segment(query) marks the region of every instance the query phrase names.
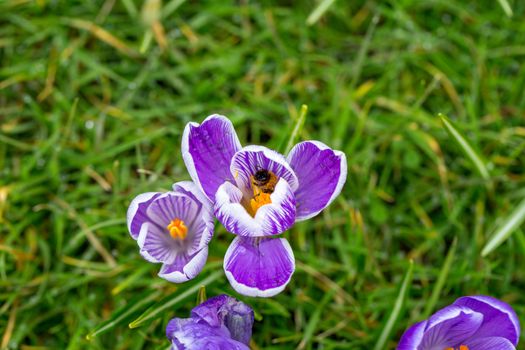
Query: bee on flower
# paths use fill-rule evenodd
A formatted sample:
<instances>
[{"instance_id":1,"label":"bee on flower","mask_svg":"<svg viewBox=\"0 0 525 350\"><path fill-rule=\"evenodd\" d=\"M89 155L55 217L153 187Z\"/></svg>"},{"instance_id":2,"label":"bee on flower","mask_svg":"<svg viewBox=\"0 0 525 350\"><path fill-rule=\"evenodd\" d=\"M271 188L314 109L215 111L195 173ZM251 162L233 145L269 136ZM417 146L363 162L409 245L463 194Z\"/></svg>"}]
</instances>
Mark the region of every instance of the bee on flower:
<instances>
[{"instance_id":1,"label":"bee on flower","mask_svg":"<svg viewBox=\"0 0 525 350\"><path fill-rule=\"evenodd\" d=\"M307 141L296 144L286 157L266 147L253 145L242 147L230 119L220 115L211 115L200 124L189 122L184 131L182 141L182 152L184 161L192 179L213 204L214 214L227 230L237 236L228 248L224 261L224 269L227 277L234 289L239 293L250 296L269 297L281 292L290 280L295 268L295 259L291 248L286 238L274 238L293 226L295 222L309 219L317 215L339 195L346 180L347 166L345 154L317 141Z\"/></svg>"}]
</instances>

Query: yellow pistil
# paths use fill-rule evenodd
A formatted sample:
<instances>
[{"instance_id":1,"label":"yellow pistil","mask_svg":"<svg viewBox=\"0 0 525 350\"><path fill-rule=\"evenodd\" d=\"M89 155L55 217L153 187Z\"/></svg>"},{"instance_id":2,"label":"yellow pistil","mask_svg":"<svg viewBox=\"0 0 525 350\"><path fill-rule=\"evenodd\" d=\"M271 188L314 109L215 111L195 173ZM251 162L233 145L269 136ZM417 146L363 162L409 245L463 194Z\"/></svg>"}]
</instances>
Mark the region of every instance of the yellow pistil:
<instances>
[{"instance_id":1,"label":"yellow pistil","mask_svg":"<svg viewBox=\"0 0 525 350\"><path fill-rule=\"evenodd\" d=\"M188 229L187 228L183 220L177 218L173 220L172 220L170 224L166 227L173 239L178 239L183 240L186 238Z\"/></svg>"},{"instance_id":2,"label":"yellow pistil","mask_svg":"<svg viewBox=\"0 0 525 350\"><path fill-rule=\"evenodd\" d=\"M458 348L454 348L450 347L443 349L446 350L469 350L468 346L464 345L462 345Z\"/></svg>"},{"instance_id":3,"label":"yellow pistil","mask_svg":"<svg viewBox=\"0 0 525 350\"><path fill-rule=\"evenodd\" d=\"M251 215L254 216L259 208L264 205L269 204L271 203L271 199L270 194L262 192L258 192L250 201Z\"/></svg>"}]
</instances>

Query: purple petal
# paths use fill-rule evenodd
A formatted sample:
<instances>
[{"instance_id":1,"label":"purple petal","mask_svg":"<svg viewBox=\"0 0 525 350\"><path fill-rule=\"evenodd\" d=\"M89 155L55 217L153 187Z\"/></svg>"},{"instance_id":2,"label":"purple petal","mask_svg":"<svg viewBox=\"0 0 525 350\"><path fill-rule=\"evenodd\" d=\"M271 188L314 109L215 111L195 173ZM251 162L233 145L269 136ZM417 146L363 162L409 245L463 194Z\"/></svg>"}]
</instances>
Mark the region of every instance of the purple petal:
<instances>
[{"instance_id":1,"label":"purple petal","mask_svg":"<svg viewBox=\"0 0 525 350\"><path fill-rule=\"evenodd\" d=\"M183 283L196 277L202 270L206 262L208 254L208 247L204 246L201 250L189 257L184 254L177 255L175 261L170 264L163 264L158 276L173 283Z\"/></svg>"},{"instance_id":2,"label":"purple petal","mask_svg":"<svg viewBox=\"0 0 525 350\"><path fill-rule=\"evenodd\" d=\"M168 323L166 327L166 337L171 341L175 340L176 339L175 334L180 331L184 328L188 326L193 323L194 324L195 323L193 319L189 318L172 318Z\"/></svg>"},{"instance_id":3,"label":"purple petal","mask_svg":"<svg viewBox=\"0 0 525 350\"><path fill-rule=\"evenodd\" d=\"M233 174L237 183L240 188L247 189L251 188L251 182L250 178L259 170L264 169L272 172L280 179L285 179L294 192L298 187L299 183L296 175L286 160L281 154L262 146L256 146L253 145L245 147L234 155L231 164L231 174Z\"/></svg>"},{"instance_id":4,"label":"purple petal","mask_svg":"<svg viewBox=\"0 0 525 350\"><path fill-rule=\"evenodd\" d=\"M170 222L176 218L183 220L187 225L193 222L202 208L202 204L193 200L189 197L185 195L173 192L167 192L155 198L148 207L146 213L150 221L164 228L167 227Z\"/></svg>"},{"instance_id":5,"label":"purple petal","mask_svg":"<svg viewBox=\"0 0 525 350\"><path fill-rule=\"evenodd\" d=\"M399 343L396 350L416 350L421 342L422 338L424 334L424 330L426 329L427 322L426 320L415 324L405 331L405 332L401 338Z\"/></svg>"},{"instance_id":6,"label":"purple petal","mask_svg":"<svg viewBox=\"0 0 525 350\"><path fill-rule=\"evenodd\" d=\"M244 303L226 295L220 295L209 299L192 310L192 318L204 322L213 327L220 327L225 326L229 331L232 339L236 340L248 345L251 338L254 319L254 314L252 309Z\"/></svg>"},{"instance_id":7,"label":"purple petal","mask_svg":"<svg viewBox=\"0 0 525 350\"><path fill-rule=\"evenodd\" d=\"M153 192L150 192L141 194L134 198L128 208L127 215L127 220L128 230L133 238L136 240L138 238L142 224L149 219L146 214L147 207L151 204L154 199L158 197L162 193Z\"/></svg>"},{"instance_id":8,"label":"purple petal","mask_svg":"<svg viewBox=\"0 0 525 350\"><path fill-rule=\"evenodd\" d=\"M181 319L175 318L170 321L166 329L166 334L168 338L172 343L172 349L181 350L249 350L249 347L242 343L232 339L227 329L218 327L212 327L205 323L201 323L191 319Z\"/></svg>"},{"instance_id":9,"label":"purple petal","mask_svg":"<svg viewBox=\"0 0 525 350\"><path fill-rule=\"evenodd\" d=\"M286 239L282 238L255 238L238 236L233 241L227 251L224 260L224 269L229 282L236 291L241 294L254 297L271 297L281 292L289 282L296 266L292 250Z\"/></svg>"},{"instance_id":10,"label":"purple petal","mask_svg":"<svg viewBox=\"0 0 525 350\"><path fill-rule=\"evenodd\" d=\"M508 339L501 337L487 337L485 338L477 338L472 340L465 343L466 346L468 346L468 350L515 350L514 346Z\"/></svg>"},{"instance_id":11,"label":"purple petal","mask_svg":"<svg viewBox=\"0 0 525 350\"><path fill-rule=\"evenodd\" d=\"M280 179L277 184L273 193L270 195L271 203L261 206L257 211L254 218L249 214L242 204L248 205L249 199L244 199L242 191L231 183L227 182L220 186L216 196L215 211L215 215L229 232L242 236L259 237L279 234L287 230L294 224L296 208L294 195L292 190L288 184L284 179Z\"/></svg>"},{"instance_id":12,"label":"purple petal","mask_svg":"<svg viewBox=\"0 0 525 350\"><path fill-rule=\"evenodd\" d=\"M510 305L493 297L479 295L481 296L470 296L462 297L455 301L454 305L467 307L484 315L484 321L480 328L474 337L503 337L508 339L512 344L517 345L519 339L520 329L520 324L517 315Z\"/></svg>"},{"instance_id":13,"label":"purple petal","mask_svg":"<svg viewBox=\"0 0 525 350\"><path fill-rule=\"evenodd\" d=\"M137 242L139 246L141 255L148 261L156 263L162 262L163 263L173 262L177 258L178 252L183 249L176 246L181 243L176 241L170 236L167 230L149 222L145 222L142 226Z\"/></svg>"},{"instance_id":14,"label":"purple petal","mask_svg":"<svg viewBox=\"0 0 525 350\"><path fill-rule=\"evenodd\" d=\"M194 182L190 181L180 181L172 185L173 192L182 193L187 196L191 198L196 202L202 204L204 210L208 211L210 216L213 216L213 205L210 201L198 186Z\"/></svg>"},{"instance_id":15,"label":"purple petal","mask_svg":"<svg viewBox=\"0 0 525 350\"><path fill-rule=\"evenodd\" d=\"M453 348L462 344L474 334L478 329L483 321L483 315L464 307L452 305L442 309L430 317L426 326L426 329L421 341L419 350L446 349L448 346Z\"/></svg>"},{"instance_id":16,"label":"purple petal","mask_svg":"<svg viewBox=\"0 0 525 350\"><path fill-rule=\"evenodd\" d=\"M223 116L219 115L211 115L204 120L202 124L192 123L187 124L183 133L181 149L184 161L192 179L195 183L199 185L210 200L214 201L216 191L223 182L229 180L235 182L229 170L230 164L233 156L241 147L240 143L230 120Z\"/></svg>"},{"instance_id":17,"label":"purple petal","mask_svg":"<svg viewBox=\"0 0 525 350\"><path fill-rule=\"evenodd\" d=\"M308 219L316 215L325 208L339 195L346 180L347 174L347 163L345 154L339 151L330 149L328 146L318 141L306 141L295 145L288 155L287 159L298 178L299 182L299 189L295 192L297 201L297 220L299 221Z\"/></svg>"}]
</instances>

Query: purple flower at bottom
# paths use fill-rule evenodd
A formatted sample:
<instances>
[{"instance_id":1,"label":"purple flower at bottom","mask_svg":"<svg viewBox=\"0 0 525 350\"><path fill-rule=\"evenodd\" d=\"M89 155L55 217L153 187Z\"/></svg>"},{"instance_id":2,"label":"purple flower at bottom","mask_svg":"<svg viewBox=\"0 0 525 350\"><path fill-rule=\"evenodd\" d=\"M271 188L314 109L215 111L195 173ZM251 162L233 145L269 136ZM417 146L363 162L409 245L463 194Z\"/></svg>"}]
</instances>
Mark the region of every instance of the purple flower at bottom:
<instances>
[{"instance_id":1,"label":"purple flower at bottom","mask_svg":"<svg viewBox=\"0 0 525 350\"><path fill-rule=\"evenodd\" d=\"M141 255L148 261L163 264L158 276L171 282L180 283L196 277L203 267L207 259L208 253L208 245L213 235L214 221L211 204L194 183L187 181L173 184L173 191L165 193L152 192L141 194L132 201L128 209L127 216L128 229L131 235L138 243Z\"/></svg>"},{"instance_id":2,"label":"purple flower at bottom","mask_svg":"<svg viewBox=\"0 0 525 350\"><path fill-rule=\"evenodd\" d=\"M512 308L504 302L489 296L466 296L458 299L451 305L444 308L435 313L427 320L415 324L404 333L398 345L397 350L514 350L518 342L520 333L520 325L516 314Z\"/></svg>"},{"instance_id":3,"label":"purple flower at bottom","mask_svg":"<svg viewBox=\"0 0 525 350\"><path fill-rule=\"evenodd\" d=\"M191 317L186 319L176 318L172 319L168 324L166 330L167 338L171 341L173 350L200 350L204 349L215 350L249 350L248 344L251 338L254 319L253 310L247 305L227 295L222 295L211 298L193 309L191 313Z\"/></svg>"},{"instance_id":4,"label":"purple flower at bottom","mask_svg":"<svg viewBox=\"0 0 525 350\"><path fill-rule=\"evenodd\" d=\"M200 124L190 122L184 130L181 149L185 164L192 179L202 190L214 206L214 214L229 232L237 235L227 251L224 262L224 269L231 284L236 291L244 295L270 297L282 291L290 280L295 268L294 256L289 244L284 238L277 239L273 238L292 227L294 223L314 217L330 204L340 193L346 180L347 166L345 154L317 141L307 141L296 144L286 157L266 147L253 145L242 147L230 119L220 115L211 115Z\"/></svg>"}]
</instances>

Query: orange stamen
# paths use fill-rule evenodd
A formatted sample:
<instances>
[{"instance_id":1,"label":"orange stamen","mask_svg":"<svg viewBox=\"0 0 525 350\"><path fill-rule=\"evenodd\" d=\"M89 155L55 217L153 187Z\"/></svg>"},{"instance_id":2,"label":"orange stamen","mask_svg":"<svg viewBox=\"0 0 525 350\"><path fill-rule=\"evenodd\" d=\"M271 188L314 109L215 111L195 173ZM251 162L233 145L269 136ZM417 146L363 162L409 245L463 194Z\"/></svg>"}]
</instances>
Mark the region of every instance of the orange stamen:
<instances>
[{"instance_id":1,"label":"orange stamen","mask_svg":"<svg viewBox=\"0 0 525 350\"><path fill-rule=\"evenodd\" d=\"M264 205L269 204L271 203L271 199L270 194L262 192L260 192L254 196L250 201L250 205L252 217L253 215L254 217L258 209Z\"/></svg>"},{"instance_id":2,"label":"orange stamen","mask_svg":"<svg viewBox=\"0 0 525 350\"><path fill-rule=\"evenodd\" d=\"M167 229L173 239L178 239L183 240L186 238L187 234L187 230L188 230L185 224L181 219L177 218L173 220L172 220L168 226L167 225Z\"/></svg>"},{"instance_id":3,"label":"orange stamen","mask_svg":"<svg viewBox=\"0 0 525 350\"><path fill-rule=\"evenodd\" d=\"M458 348L454 348L450 347L443 349L446 350L469 350L468 346L464 345L460 345L460 347Z\"/></svg>"}]
</instances>

